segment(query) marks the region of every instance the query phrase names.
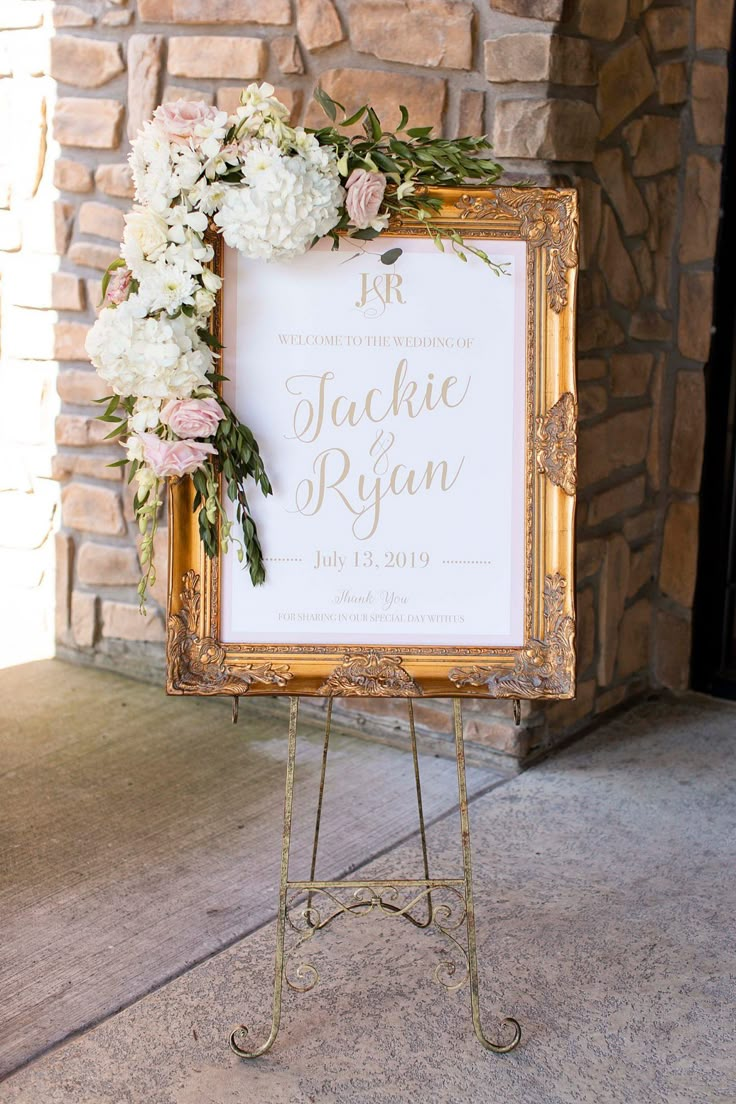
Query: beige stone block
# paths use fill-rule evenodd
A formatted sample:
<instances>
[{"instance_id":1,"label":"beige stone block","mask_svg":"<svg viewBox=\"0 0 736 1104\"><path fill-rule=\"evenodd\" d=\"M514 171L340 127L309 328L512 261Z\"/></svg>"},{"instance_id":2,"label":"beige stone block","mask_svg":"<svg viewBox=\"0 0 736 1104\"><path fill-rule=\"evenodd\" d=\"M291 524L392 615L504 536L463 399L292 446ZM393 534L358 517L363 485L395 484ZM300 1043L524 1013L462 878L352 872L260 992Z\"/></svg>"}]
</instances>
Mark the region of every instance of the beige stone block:
<instances>
[{"instance_id":1,"label":"beige stone block","mask_svg":"<svg viewBox=\"0 0 736 1104\"><path fill-rule=\"evenodd\" d=\"M611 389L613 396L627 398L642 396L647 392L654 361L654 355L650 353L620 353L612 355L611 362Z\"/></svg>"},{"instance_id":2,"label":"beige stone block","mask_svg":"<svg viewBox=\"0 0 736 1104\"><path fill-rule=\"evenodd\" d=\"M62 254L66 251L71 232L74 207L65 201L57 201L52 204L39 197L22 206L23 239L24 253Z\"/></svg>"},{"instance_id":3,"label":"beige stone block","mask_svg":"<svg viewBox=\"0 0 736 1104\"><path fill-rule=\"evenodd\" d=\"M617 668L617 677L621 679L629 678L636 672L649 669L650 663L652 628L652 605L648 599L641 599L624 611L621 621Z\"/></svg>"},{"instance_id":4,"label":"beige stone block","mask_svg":"<svg viewBox=\"0 0 736 1104\"><path fill-rule=\"evenodd\" d=\"M108 423L104 423L94 417L69 414L60 414L56 420L56 442L58 446L75 447L93 447L104 442L106 437L114 427Z\"/></svg>"},{"instance_id":5,"label":"beige stone block","mask_svg":"<svg viewBox=\"0 0 736 1104\"><path fill-rule=\"evenodd\" d=\"M586 40L532 32L507 34L485 42L484 55L486 77L490 82L500 83L541 81L574 85L594 85L597 79L597 68L591 46Z\"/></svg>"},{"instance_id":6,"label":"beige stone block","mask_svg":"<svg viewBox=\"0 0 736 1104\"><path fill-rule=\"evenodd\" d=\"M435 77L390 73L380 70L354 69L330 69L320 75L319 82L328 94L344 105L349 115L365 103L371 103L385 127L391 129L398 126L400 119L399 104L404 104L409 112L411 123L415 126L431 126L441 132L446 93L445 81ZM326 126L326 115L313 99L307 106L305 125L312 127ZM363 133L359 124L346 133Z\"/></svg>"},{"instance_id":7,"label":"beige stone block","mask_svg":"<svg viewBox=\"0 0 736 1104\"><path fill-rule=\"evenodd\" d=\"M87 300L93 310L98 314L101 308L102 291L101 288L101 280L86 279L85 282L87 296Z\"/></svg>"},{"instance_id":8,"label":"beige stone block","mask_svg":"<svg viewBox=\"0 0 736 1104\"><path fill-rule=\"evenodd\" d=\"M558 21L562 19L564 0L490 0L490 5L493 10L526 18L530 18L548 21Z\"/></svg>"},{"instance_id":9,"label":"beige stone block","mask_svg":"<svg viewBox=\"0 0 736 1104\"><path fill-rule=\"evenodd\" d=\"M55 536L55 634L57 639L64 638L70 627L72 574L73 570L74 542L69 534L57 532Z\"/></svg>"},{"instance_id":10,"label":"beige stone block","mask_svg":"<svg viewBox=\"0 0 736 1104\"><path fill-rule=\"evenodd\" d=\"M632 552L630 564L630 572L628 592L628 597L633 598L654 581L655 567L654 557L655 549L654 543L648 543L642 548Z\"/></svg>"},{"instance_id":11,"label":"beige stone block","mask_svg":"<svg viewBox=\"0 0 736 1104\"><path fill-rule=\"evenodd\" d=\"M3 210L0 213L0 251L9 252L16 252L21 249L22 241L22 233L20 220L14 212Z\"/></svg>"},{"instance_id":12,"label":"beige stone block","mask_svg":"<svg viewBox=\"0 0 736 1104\"><path fill-rule=\"evenodd\" d=\"M700 488L705 432L705 384L703 371L680 371L677 377L675 400L675 410L670 449L669 480L671 487L684 492L698 493Z\"/></svg>"},{"instance_id":13,"label":"beige stone block","mask_svg":"<svg viewBox=\"0 0 736 1104\"><path fill-rule=\"evenodd\" d=\"M596 251L600 232L601 218L601 186L586 176L577 181L578 194L580 207L580 240L579 244L581 269L587 270L590 266Z\"/></svg>"},{"instance_id":14,"label":"beige stone block","mask_svg":"<svg viewBox=\"0 0 736 1104\"><path fill-rule=\"evenodd\" d=\"M3 4L0 10L0 29L30 29L42 26L44 11L43 5L36 0L3 0Z\"/></svg>"},{"instance_id":15,"label":"beige stone block","mask_svg":"<svg viewBox=\"0 0 736 1104\"><path fill-rule=\"evenodd\" d=\"M357 0L352 0L348 10L351 45L354 50L371 54L383 60L396 61L420 66L465 69L472 68L472 37L473 5L465 0ZM298 25L301 35L305 9L315 7L314 0L302 1L298 8Z\"/></svg>"},{"instance_id":16,"label":"beige stone block","mask_svg":"<svg viewBox=\"0 0 736 1104\"><path fill-rule=\"evenodd\" d=\"M49 269L35 259L33 264L20 266L14 271L13 278L7 293L10 301L18 306L40 309L69 310L83 310L85 304L81 279L72 274Z\"/></svg>"},{"instance_id":17,"label":"beige stone block","mask_svg":"<svg viewBox=\"0 0 736 1104\"><path fill-rule=\"evenodd\" d=\"M699 50L718 48L729 50L731 43L731 31L733 8L733 0L696 0L695 7L695 31L696 45Z\"/></svg>"},{"instance_id":18,"label":"beige stone block","mask_svg":"<svg viewBox=\"0 0 736 1104\"><path fill-rule=\"evenodd\" d=\"M304 72L304 66L297 38L293 35L288 35L275 38L271 41L271 52L282 74L300 74Z\"/></svg>"},{"instance_id":19,"label":"beige stone block","mask_svg":"<svg viewBox=\"0 0 736 1104\"><path fill-rule=\"evenodd\" d=\"M99 39L89 39L74 35L62 35L51 38L51 76L59 82L85 88L98 88L124 71L124 65L119 45L115 42Z\"/></svg>"},{"instance_id":20,"label":"beige stone block","mask_svg":"<svg viewBox=\"0 0 736 1104\"><path fill-rule=\"evenodd\" d=\"M641 240L630 245L630 254L635 267L644 296L653 296L655 288L655 279L653 258L646 243Z\"/></svg>"},{"instance_id":21,"label":"beige stone block","mask_svg":"<svg viewBox=\"0 0 736 1104\"><path fill-rule=\"evenodd\" d=\"M722 145L724 138L728 85L728 75L726 67L695 60L692 71L691 96L693 122L696 139L701 145Z\"/></svg>"},{"instance_id":22,"label":"beige stone block","mask_svg":"<svg viewBox=\"0 0 736 1104\"><path fill-rule=\"evenodd\" d=\"M597 538L577 542L576 550L576 578L580 582L597 574L601 566L606 548L604 540Z\"/></svg>"},{"instance_id":23,"label":"beige stone block","mask_svg":"<svg viewBox=\"0 0 736 1104\"><path fill-rule=\"evenodd\" d=\"M86 360L87 356L85 348L85 342L90 326L80 322L58 321L55 326L54 358L58 360Z\"/></svg>"},{"instance_id":24,"label":"beige stone block","mask_svg":"<svg viewBox=\"0 0 736 1104\"><path fill-rule=\"evenodd\" d=\"M685 102L687 98L687 67L685 61L673 61L660 64L656 69L656 74L659 102L664 105L678 105Z\"/></svg>"},{"instance_id":25,"label":"beige stone block","mask_svg":"<svg viewBox=\"0 0 736 1104\"><path fill-rule=\"evenodd\" d=\"M611 55L600 68L597 101L600 124L600 137L604 138L651 96L656 87L655 77L645 48L640 38L635 35Z\"/></svg>"},{"instance_id":26,"label":"beige stone block","mask_svg":"<svg viewBox=\"0 0 736 1104\"><path fill-rule=\"evenodd\" d=\"M130 140L134 139L145 122L150 119L159 101L158 93L162 59L163 39L160 35L135 34L130 37L127 50L128 72L128 101L127 134Z\"/></svg>"},{"instance_id":27,"label":"beige stone block","mask_svg":"<svg viewBox=\"0 0 736 1104\"><path fill-rule=\"evenodd\" d=\"M283 25L291 23L291 9L290 0L142 0L138 0L138 12L141 22L197 24L244 24L249 23L260 24Z\"/></svg>"},{"instance_id":28,"label":"beige stone block","mask_svg":"<svg viewBox=\"0 0 736 1104\"><path fill-rule=\"evenodd\" d=\"M632 310L636 307L641 297L641 289L636 271L626 248L621 238L613 211L606 203L603 208L601 233L598 252L600 266L611 294L616 301Z\"/></svg>"},{"instance_id":29,"label":"beige stone block","mask_svg":"<svg viewBox=\"0 0 736 1104\"><path fill-rule=\"evenodd\" d=\"M646 205L639 189L627 169L622 150L618 148L600 151L594 159L594 167L619 216L623 229L627 235L636 235L644 233L649 223L649 216Z\"/></svg>"},{"instance_id":30,"label":"beige stone block","mask_svg":"<svg viewBox=\"0 0 736 1104\"><path fill-rule=\"evenodd\" d=\"M122 512L119 494L115 490L82 483L70 483L61 490L63 524L71 528L92 533L107 535L123 535L126 530Z\"/></svg>"},{"instance_id":31,"label":"beige stone block","mask_svg":"<svg viewBox=\"0 0 736 1104\"><path fill-rule=\"evenodd\" d=\"M646 463L648 476L651 489L655 491L659 490L662 480L662 459L661 455L662 427L662 398L664 367L664 358L661 354L657 358L654 368L650 392L652 402L653 414L649 445L647 452Z\"/></svg>"},{"instance_id":32,"label":"beige stone block","mask_svg":"<svg viewBox=\"0 0 736 1104\"><path fill-rule=\"evenodd\" d=\"M120 209L109 204L96 201L88 201L81 204L78 215L78 228L83 233L107 238L119 243L122 239L124 228L124 215Z\"/></svg>"},{"instance_id":33,"label":"beige stone block","mask_svg":"<svg viewBox=\"0 0 736 1104\"><path fill-rule=\"evenodd\" d=\"M342 41L345 37L337 10L332 0L296 0L296 17L298 34L306 49L312 51L323 49Z\"/></svg>"},{"instance_id":34,"label":"beige stone block","mask_svg":"<svg viewBox=\"0 0 736 1104\"><path fill-rule=\"evenodd\" d=\"M77 577L83 584L91 586L118 586L137 585L140 575L138 561L134 548L115 545L109 545L85 540L80 546L77 557Z\"/></svg>"},{"instance_id":35,"label":"beige stone block","mask_svg":"<svg viewBox=\"0 0 736 1104\"><path fill-rule=\"evenodd\" d=\"M578 350L583 353L615 346L622 344L626 336L620 325L612 316L609 310L601 309L591 309L580 313L578 319Z\"/></svg>"},{"instance_id":36,"label":"beige stone block","mask_svg":"<svg viewBox=\"0 0 736 1104\"><path fill-rule=\"evenodd\" d=\"M602 379L607 374L607 366L606 361L602 358L585 358L579 360L577 366L577 373L579 381L598 379Z\"/></svg>"},{"instance_id":37,"label":"beige stone block","mask_svg":"<svg viewBox=\"0 0 736 1104\"><path fill-rule=\"evenodd\" d=\"M132 199L134 195L134 187L131 170L127 163L112 163L100 165L96 168L94 178L96 186L106 194L115 197Z\"/></svg>"},{"instance_id":38,"label":"beige stone block","mask_svg":"<svg viewBox=\"0 0 736 1104\"><path fill-rule=\"evenodd\" d=\"M657 306L663 309L669 308L672 302L672 259L675 243L675 237L679 227L679 208L681 199L680 186L677 175L673 173L654 180L644 180L643 186L646 202L651 217L647 234L647 243L652 252L655 284L654 296Z\"/></svg>"},{"instance_id":39,"label":"beige stone block","mask_svg":"<svg viewBox=\"0 0 736 1104\"><path fill-rule=\"evenodd\" d=\"M686 608L691 606L695 588L697 561L698 537L698 502L692 500L672 502L668 509L665 522L659 580L663 593Z\"/></svg>"},{"instance_id":40,"label":"beige stone block","mask_svg":"<svg viewBox=\"0 0 736 1104\"><path fill-rule=\"evenodd\" d=\"M187 87L178 85L166 84L161 100L162 103L170 103L182 99L189 101L200 101L210 105L214 104L215 100L214 93L200 88Z\"/></svg>"},{"instance_id":41,"label":"beige stone block","mask_svg":"<svg viewBox=\"0 0 736 1104\"><path fill-rule=\"evenodd\" d=\"M123 106L119 101L108 99L62 97L57 102L54 117L54 136L61 145L100 149L116 148L119 144L123 111Z\"/></svg>"},{"instance_id":42,"label":"beige stone block","mask_svg":"<svg viewBox=\"0 0 736 1104\"><path fill-rule=\"evenodd\" d=\"M596 384L585 384L580 387L578 393L578 417L580 421L585 421L604 413L608 404L607 392L604 387Z\"/></svg>"},{"instance_id":43,"label":"beige stone block","mask_svg":"<svg viewBox=\"0 0 736 1104\"><path fill-rule=\"evenodd\" d=\"M583 726L583 722L592 715L596 692L596 680L592 678L577 683L575 699L550 703L545 706L545 719L549 729L554 731L557 741L564 731L573 731Z\"/></svg>"},{"instance_id":44,"label":"beige stone block","mask_svg":"<svg viewBox=\"0 0 736 1104\"><path fill-rule=\"evenodd\" d=\"M93 186L92 174L89 168L77 161L61 158L54 162L54 184L56 188L77 193L85 193L91 191Z\"/></svg>"},{"instance_id":45,"label":"beige stone block","mask_svg":"<svg viewBox=\"0 0 736 1104\"><path fill-rule=\"evenodd\" d=\"M561 99L502 99L496 103L493 139L496 156L569 161L589 161L593 159L598 131L598 117L591 105L581 101Z\"/></svg>"},{"instance_id":46,"label":"beige stone block","mask_svg":"<svg viewBox=\"0 0 736 1104\"><path fill-rule=\"evenodd\" d=\"M485 134L484 118L485 96L483 92L468 89L462 91L460 96L457 134L462 137L469 135L480 136Z\"/></svg>"},{"instance_id":47,"label":"beige stone block","mask_svg":"<svg viewBox=\"0 0 736 1104\"><path fill-rule=\"evenodd\" d=\"M637 311L632 317L629 324L629 336L636 340L650 342L667 342L671 339L672 327L672 322L656 311Z\"/></svg>"},{"instance_id":48,"label":"beige stone block","mask_svg":"<svg viewBox=\"0 0 736 1104\"><path fill-rule=\"evenodd\" d=\"M623 533L626 540L633 543L646 539L651 539L660 526L660 516L657 510L652 509L640 512L623 520Z\"/></svg>"},{"instance_id":49,"label":"beige stone block","mask_svg":"<svg viewBox=\"0 0 736 1104\"><path fill-rule=\"evenodd\" d=\"M591 38L607 41L613 41L619 37L625 23L627 12L627 0L577 0L576 9L576 28L582 34Z\"/></svg>"},{"instance_id":50,"label":"beige stone block","mask_svg":"<svg viewBox=\"0 0 736 1104\"><path fill-rule=\"evenodd\" d=\"M612 682L616 661L620 625L623 614L629 578L630 560L629 546L624 537L617 533L607 539L599 583L598 594L598 653L597 678L600 686L607 686Z\"/></svg>"},{"instance_id":51,"label":"beige stone block","mask_svg":"<svg viewBox=\"0 0 736 1104\"><path fill-rule=\"evenodd\" d=\"M688 157L686 169L682 227L680 236L679 259L682 264L713 259L719 223L721 187L721 164L701 155L695 154Z\"/></svg>"},{"instance_id":52,"label":"beige stone block","mask_svg":"<svg viewBox=\"0 0 736 1104\"><path fill-rule=\"evenodd\" d=\"M267 63L267 45L263 39L247 37L201 36L180 36L169 39L168 52L168 71L171 75L192 78L208 78L253 80L264 75Z\"/></svg>"},{"instance_id":53,"label":"beige stone block","mask_svg":"<svg viewBox=\"0 0 736 1104\"><path fill-rule=\"evenodd\" d=\"M643 463L646 455L651 415L649 406L638 409L623 411L592 427L584 427L579 434L578 467L581 488L592 486L620 469Z\"/></svg>"},{"instance_id":54,"label":"beige stone block","mask_svg":"<svg viewBox=\"0 0 736 1104\"><path fill-rule=\"evenodd\" d=\"M684 356L704 363L708 358L711 343L713 303L713 272L685 272L681 274L679 287L678 346Z\"/></svg>"},{"instance_id":55,"label":"beige stone block","mask_svg":"<svg viewBox=\"0 0 736 1104\"><path fill-rule=\"evenodd\" d=\"M60 372L57 377L57 391L62 401L74 405L85 405L90 404L110 394L110 386L98 376L93 369L67 369ZM114 427L106 423L98 422L100 426L108 425L107 432Z\"/></svg>"},{"instance_id":56,"label":"beige stone block","mask_svg":"<svg viewBox=\"0 0 736 1104\"><path fill-rule=\"evenodd\" d=\"M102 604L102 633L105 638L160 643L165 639L163 620L160 613L151 611L144 616L138 606L123 602L104 600Z\"/></svg>"},{"instance_id":57,"label":"beige stone block","mask_svg":"<svg viewBox=\"0 0 736 1104\"><path fill-rule=\"evenodd\" d=\"M635 177L646 177L658 174L674 168L679 164L681 153L680 119L667 116L647 115L636 121L634 128L626 128L625 135L634 156L632 170Z\"/></svg>"},{"instance_id":58,"label":"beige stone block","mask_svg":"<svg viewBox=\"0 0 736 1104\"><path fill-rule=\"evenodd\" d=\"M129 11L117 11L113 10L103 14L100 21L103 26L115 27L118 28L128 26L133 22L133 12Z\"/></svg>"},{"instance_id":59,"label":"beige stone block","mask_svg":"<svg viewBox=\"0 0 736 1104\"><path fill-rule=\"evenodd\" d=\"M55 4L53 8L52 15L53 26L58 29L72 27L77 28L88 27L94 25L94 16L89 12L75 5L59 4Z\"/></svg>"},{"instance_id":60,"label":"beige stone block","mask_svg":"<svg viewBox=\"0 0 736 1104\"><path fill-rule=\"evenodd\" d=\"M68 253L69 259L75 264L105 271L119 256L119 249L85 241L78 241L71 244Z\"/></svg>"},{"instance_id":61,"label":"beige stone block","mask_svg":"<svg viewBox=\"0 0 736 1104\"><path fill-rule=\"evenodd\" d=\"M668 611L660 610L657 615L656 624L656 651L655 674L659 683L669 689L679 691L687 689L690 684L691 626L690 620Z\"/></svg>"},{"instance_id":62,"label":"beige stone block","mask_svg":"<svg viewBox=\"0 0 736 1104\"><path fill-rule=\"evenodd\" d=\"M646 481L643 475L604 491L595 496L590 503L588 509L587 524L592 528L631 511L641 506L644 501L646 493Z\"/></svg>"},{"instance_id":63,"label":"beige stone block","mask_svg":"<svg viewBox=\"0 0 736 1104\"><path fill-rule=\"evenodd\" d=\"M49 73L49 37L34 30L15 30L7 32L0 31L0 72L7 76L11 75L25 83L31 77L39 77Z\"/></svg>"},{"instance_id":64,"label":"beige stone block","mask_svg":"<svg viewBox=\"0 0 736 1104\"><path fill-rule=\"evenodd\" d=\"M669 6L652 9L646 13L644 20L645 26L654 50L661 53L687 48L690 38L690 25L691 13L688 7Z\"/></svg>"},{"instance_id":65,"label":"beige stone block","mask_svg":"<svg viewBox=\"0 0 736 1104\"><path fill-rule=\"evenodd\" d=\"M97 634L97 600L96 595L81 591L73 590L71 600L71 627L74 640L77 646L83 648L90 648L94 645Z\"/></svg>"},{"instance_id":66,"label":"beige stone block","mask_svg":"<svg viewBox=\"0 0 736 1104\"><path fill-rule=\"evenodd\" d=\"M98 479L114 482L120 482L123 477L123 468L119 466L115 467L110 466L112 462L121 458L118 454L58 452L51 458L51 478L61 482L67 481L75 476Z\"/></svg>"}]
</instances>

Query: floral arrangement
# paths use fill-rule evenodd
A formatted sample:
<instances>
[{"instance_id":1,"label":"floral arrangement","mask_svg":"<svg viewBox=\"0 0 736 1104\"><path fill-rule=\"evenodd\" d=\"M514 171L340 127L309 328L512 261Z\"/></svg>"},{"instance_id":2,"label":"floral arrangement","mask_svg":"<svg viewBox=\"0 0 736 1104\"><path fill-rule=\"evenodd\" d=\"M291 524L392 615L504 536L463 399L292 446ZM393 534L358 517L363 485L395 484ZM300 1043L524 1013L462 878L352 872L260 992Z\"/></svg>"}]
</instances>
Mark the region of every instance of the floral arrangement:
<instances>
[{"instance_id":1,"label":"floral arrangement","mask_svg":"<svg viewBox=\"0 0 736 1104\"><path fill-rule=\"evenodd\" d=\"M222 279L209 268L215 254L207 231L221 232L225 242L253 259L284 260L303 254L321 238L366 240L378 236L396 213L419 220L441 249L446 240L462 261L470 251L497 270L485 253L433 222L441 201L426 193L426 186L493 183L503 170L490 156L486 138L470 137L448 140L432 137L430 127L409 128L405 107L396 132L384 132L375 111L367 105L348 118L343 107L320 89L315 95L332 124L316 131L287 125L288 111L268 84L252 84L241 94L241 104L232 116L200 102L179 101L159 107L133 143L130 159L138 204L126 216L121 256L107 271L102 283L103 307L86 340L90 360L112 391L101 419L115 424L108 437L121 439L127 455L115 464L130 465L129 478L137 481L134 509L141 533L141 606L155 577L153 546L165 479L192 475L200 536L210 558L234 545L255 586L265 579L262 553L245 488L251 478L265 496L272 490L254 437L219 394L218 345L209 325ZM402 250L388 249L380 258L391 265ZM362 120L364 137L343 133ZM233 503L235 522L229 520L222 493Z\"/></svg>"}]
</instances>

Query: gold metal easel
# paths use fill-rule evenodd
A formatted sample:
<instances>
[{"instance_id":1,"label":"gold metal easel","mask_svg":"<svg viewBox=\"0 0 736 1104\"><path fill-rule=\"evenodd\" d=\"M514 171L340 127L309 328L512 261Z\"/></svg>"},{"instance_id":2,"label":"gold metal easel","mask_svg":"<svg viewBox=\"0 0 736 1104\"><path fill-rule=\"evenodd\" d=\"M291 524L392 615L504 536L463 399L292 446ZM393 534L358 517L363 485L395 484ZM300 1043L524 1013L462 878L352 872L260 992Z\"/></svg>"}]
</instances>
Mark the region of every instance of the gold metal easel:
<instances>
[{"instance_id":1,"label":"gold metal easel","mask_svg":"<svg viewBox=\"0 0 736 1104\"><path fill-rule=\"evenodd\" d=\"M408 699L411 743L418 810L424 877L417 879L315 881L317 858L331 726L332 698L328 702L309 881L290 881L289 872L299 699L293 695L290 700L289 730L276 943L273 1013L270 1034L263 1044L249 1051L243 1046L249 1030L242 1024L229 1036L232 1049L241 1058L255 1058L267 1052L274 1043L281 1024L283 981L293 990L307 993L320 979L314 964L299 960L315 935L337 918L379 913L398 919L406 919L417 928L432 929L449 941L456 960L442 960L435 971L435 979L449 990L459 989L469 980L472 1019L477 1038L487 1050L504 1054L516 1048L521 1038L521 1027L513 1017L502 1018L500 1026L512 1028L512 1038L506 1042L494 1042L486 1036L481 1025L475 915L472 882L470 834L461 705L460 699L453 699L454 725L463 867L463 876L430 878L422 795L412 699ZM286 947L287 934L292 937L291 946Z\"/></svg>"}]
</instances>

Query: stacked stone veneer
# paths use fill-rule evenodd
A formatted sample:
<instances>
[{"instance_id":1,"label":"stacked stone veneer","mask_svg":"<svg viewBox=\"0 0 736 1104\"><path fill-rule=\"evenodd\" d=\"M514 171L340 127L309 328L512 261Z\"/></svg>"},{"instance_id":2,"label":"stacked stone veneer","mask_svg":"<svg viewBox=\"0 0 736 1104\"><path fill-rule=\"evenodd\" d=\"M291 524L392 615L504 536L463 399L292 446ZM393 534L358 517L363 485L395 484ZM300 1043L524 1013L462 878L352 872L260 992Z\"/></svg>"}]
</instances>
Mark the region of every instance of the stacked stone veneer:
<instances>
[{"instance_id":1,"label":"stacked stone veneer","mask_svg":"<svg viewBox=\"0 0 736 1104\"><path fill-rule=\"evenodd\" d=\"M523 725L513 728L508 704L468 704L468 737L482 746L523 757L650 686L683 687L687 684L704 414L702 365L708 355L732 0L654 3L641 0L175 0L88 0L52 5L44 0L3 0L0 10L0 99L4 132L0 150L3 384L2 489L2 585L26 623L47 609L48 547L59 483L61 511L57 553L57 635L61 654L156 677L162 668L164 621L161 607L140 618L134 590L138 567L129 496L90 403L103 392L85 360L83 342L99 296L100 273L115 256L131 189L125 162L129 138L162 99L193 95L231 109L244 82L268 78L301 120L319 120L310 96L317 80L350 108L369 98L389 124L405 102L415 123L431 123L448 133L489 131L501 159L518 175L571 180L580 188L582 223L579 334L580 409L578 607L578 702L525 708ZM352 701L341 707L343 715L386 731L403 727L403 711L390 702ZM448 729L445 703L417 703L418 722L425 733ZM53 456L48 427L59 402Z\"/></svg>"}]
</instances>

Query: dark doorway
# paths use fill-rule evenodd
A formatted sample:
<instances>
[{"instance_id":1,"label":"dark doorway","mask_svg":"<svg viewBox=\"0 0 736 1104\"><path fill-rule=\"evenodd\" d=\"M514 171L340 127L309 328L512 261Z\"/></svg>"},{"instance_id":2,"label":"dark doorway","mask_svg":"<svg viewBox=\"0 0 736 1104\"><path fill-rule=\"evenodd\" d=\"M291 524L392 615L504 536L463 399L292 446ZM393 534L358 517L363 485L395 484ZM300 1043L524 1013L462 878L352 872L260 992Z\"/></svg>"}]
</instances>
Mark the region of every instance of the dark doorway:
<instances>
[{"instance_id":1,"label":"dark doorway","mask_svg":"<svg viewBox=\"0 0 736 1104\"><path fill-rule=\"evenodd\" d=\"M702 485L698 577L693 615L692 681L695 688L723 697L736 698L736 107L734 92L735 67L733 47L729 55L729 97L723 163L722 192L722 215L715 261L714 330L709 360L705 368L706 396L706 436Z\"/></svg>"}]
</instances>

